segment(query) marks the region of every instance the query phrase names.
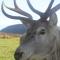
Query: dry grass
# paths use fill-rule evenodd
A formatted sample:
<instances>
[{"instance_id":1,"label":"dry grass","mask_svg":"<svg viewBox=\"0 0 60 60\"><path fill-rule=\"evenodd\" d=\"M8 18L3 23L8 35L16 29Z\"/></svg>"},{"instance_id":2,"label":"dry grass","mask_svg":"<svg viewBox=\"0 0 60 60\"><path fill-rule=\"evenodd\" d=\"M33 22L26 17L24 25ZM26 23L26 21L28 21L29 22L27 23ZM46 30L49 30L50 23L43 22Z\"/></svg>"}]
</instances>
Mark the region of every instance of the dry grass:
<instances>
[{"instance_id":1,"label":"dry grass","mask_svg":"<svg viewBox=\"0 0 60 60\"><path fill-rule=\"evenodd\" d=\"M0 60L14 60L14 53L19 44L19 37L14 37L12 38L0 38Z\"/></svg>"}]
</instances>

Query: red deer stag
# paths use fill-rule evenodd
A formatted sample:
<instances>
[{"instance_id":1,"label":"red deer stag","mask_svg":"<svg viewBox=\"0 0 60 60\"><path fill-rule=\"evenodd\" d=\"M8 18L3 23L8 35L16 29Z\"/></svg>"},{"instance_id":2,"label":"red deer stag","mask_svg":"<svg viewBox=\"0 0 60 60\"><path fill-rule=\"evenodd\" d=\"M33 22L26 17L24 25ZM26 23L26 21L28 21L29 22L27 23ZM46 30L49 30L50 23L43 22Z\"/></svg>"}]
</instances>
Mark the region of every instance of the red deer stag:
<instances>
[{"instance_id":1,"label":"red deer stag","mask_svg":"<svg viewBox=\"0 0 60 60\"><path fill-rule=\"evenodd\" d=\"M26 0L29 7L34 13L38 14L41 18L36 21L37 20L34 20L32 16L28 13L20 9L17 5L16 0L14 0L14 4L15 8L13 8L7 7L3 2L1 8L4 15L8 17L8 18L21 20L26 27L28 27L27 31L22 35L21 40L21 44L16 50L15 55L14 53L15 60L33 60L33 57L37 59L38 60L42 59L43 60L60 60L60 34L59 30L57 26L57 16L55 12L60 9L60 4L56 5L55 7L51 8L54 1L55 0L51 0L51 1L48 7L44 13L39 11L35 9L34 9L29 0ZM6 13L3 7L3 5L8 9L15 12L20 14L24 16L26 17L18 16L13 16ZM50 18L49 19L49 20L46 19Z\"/></svg>"}]
</instances>

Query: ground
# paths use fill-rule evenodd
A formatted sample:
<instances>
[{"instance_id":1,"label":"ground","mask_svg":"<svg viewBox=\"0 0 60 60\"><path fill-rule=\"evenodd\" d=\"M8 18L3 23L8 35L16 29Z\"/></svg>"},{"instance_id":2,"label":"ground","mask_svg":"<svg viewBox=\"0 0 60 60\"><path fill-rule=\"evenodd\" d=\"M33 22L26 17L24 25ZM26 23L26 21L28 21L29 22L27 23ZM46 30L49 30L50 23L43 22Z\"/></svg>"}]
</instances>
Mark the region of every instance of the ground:
<instances>
[{"instance_id":1,"label":"ground","mask_svg":"<svg viewBox=\"0 0 60 60\"><path fill-rule=\"evenodd\" d=\"M15 60L14 57L14 53L19 44L19 39L21 38L17 37L12 37L8 38L0 38L0 60Z\"/></svg>"}]
</instances>

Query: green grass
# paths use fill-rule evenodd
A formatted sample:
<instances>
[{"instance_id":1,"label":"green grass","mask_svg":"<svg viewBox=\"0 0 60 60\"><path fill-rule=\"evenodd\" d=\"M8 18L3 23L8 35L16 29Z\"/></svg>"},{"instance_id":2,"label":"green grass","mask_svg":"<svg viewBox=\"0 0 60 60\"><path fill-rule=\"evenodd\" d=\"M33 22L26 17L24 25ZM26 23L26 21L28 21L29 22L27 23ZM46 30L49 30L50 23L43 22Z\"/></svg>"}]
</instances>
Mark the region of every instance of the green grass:
<instances>
[{"instance_id":1,"label":"green grass","mask_svg":"<svg viewBox=\"0 0 60 60\"><path fill-rule=\"evenodd\" d=\"M5 38L0 38L0 60L15 60L14 57L14 53L19 44L19 37L14 37L12 38L7 38L9 39Z\"/></svg>"}]
</instances>

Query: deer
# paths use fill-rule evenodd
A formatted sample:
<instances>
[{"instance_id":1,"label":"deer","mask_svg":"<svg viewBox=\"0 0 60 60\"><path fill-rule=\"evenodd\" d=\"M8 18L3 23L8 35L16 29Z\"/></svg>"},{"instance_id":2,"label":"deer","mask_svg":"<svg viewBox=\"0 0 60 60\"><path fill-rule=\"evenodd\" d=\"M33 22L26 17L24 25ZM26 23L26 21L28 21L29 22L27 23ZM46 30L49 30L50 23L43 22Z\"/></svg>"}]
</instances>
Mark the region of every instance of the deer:
<instances>
[{"instance_id":1,"label":"deer","mask_svg":"<svg viewBox=\"0 0 60 60\"><path fill-rule=\"evenodd\" d=\"M57 25L58 20L56 12L57 11L60 9L60 3L55 6L56 7L51 8L53 4L54 0L51 0L51 1L48 7L44 13L39 11L33 7L29 0L26 0L27 3L30 9L35 13L41 17L37 20L34 20L32 16L30 14L19 8L16 2L16 0L14 0L14 8L9 7L4 4L4 2L2 2L1 9L4 15L9 18L12 19L17 19L21 21L22 21L22 22L27 28L26 32L23 34L22 34L20 38L21 38L21 43L17 48L14 54L14 56L15 60L60 60L60 33L59 29ZM3 5L8 9L24 16L25 17L19 16L13 16L9 14L4 10Z\"/></svg>"}]
</instances>

